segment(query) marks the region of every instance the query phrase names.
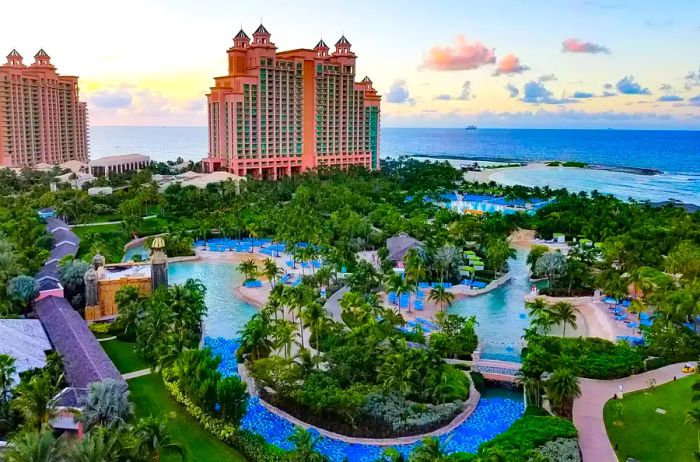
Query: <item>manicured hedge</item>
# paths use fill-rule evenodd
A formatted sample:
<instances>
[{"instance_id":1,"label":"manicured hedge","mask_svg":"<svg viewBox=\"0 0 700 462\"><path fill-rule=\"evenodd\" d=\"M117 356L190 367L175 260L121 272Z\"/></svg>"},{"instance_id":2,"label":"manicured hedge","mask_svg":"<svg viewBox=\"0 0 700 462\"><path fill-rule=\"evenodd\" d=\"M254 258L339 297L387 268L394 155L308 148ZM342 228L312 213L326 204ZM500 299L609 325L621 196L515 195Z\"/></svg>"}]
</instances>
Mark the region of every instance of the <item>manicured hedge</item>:
<instances>
[{"instance_id":1,"label":"manicured hedge","mask_svg":"<svg viewBox=\"0 0 700 462\"><path fill-rule=\"evenodd\" d=\"M523 353L523 370L553 371L562 357L569 358L579 377L597 379L615 379L629 376L647 370L644 361L646 355L642 349L635 349L624 343L616 344L600 338L563 338L553 336L534 338Z\"/></svg>"},{"instance_id":2,"label":"manicured hedge","mask_svg":"<svg viewBox=\"0 0 700 462\"><path fill-rule=\"evenodd\" d=\"M519 419L507 430L493 439L481 445L480 450L486 449L492 447L497 447L504 450L528 450L535 449L550 441L556 440L558 438L577 438L578 436L576 429L570 420L552 416L525 415Z\"/></svg>"},{"instance_id":3,"label":"manicured hedge","mask_svg":"<svg viewBox=\"0 0 700 462\"><path fill-rule=\"evenodd\" d=\"M510 428L493 439L480 445L478 454L490 461L487 455L492 451L497 453L504 458L497 460L516 461L526 461L531 459L534 450L539 450L544 446L548 448L552 441L573 440L570 445L576 445L578 434L572 422L562 418L551 416L541 409L534 407L528 407L522 417L513 423ZM484 459L472 453L454 453L447 459L451 462L469 462Z\"/></svg>"},{"instance_id":4,"label":"manicured hedge","mask_svg":"<svg viewBox=\"0 0 700 462\"><path fill-rule=\"evenodd\" d=\"M232 424L210 415L181 392L176 382L167 380L169 375L168 371L163 371L164 385L174 399L185 407L188 412L206 429L222 441L232 446L253 462L282 462L286 460L286 451L274 445L267 443L261 435L238 428Z\"/></svg>"}]
</instances>

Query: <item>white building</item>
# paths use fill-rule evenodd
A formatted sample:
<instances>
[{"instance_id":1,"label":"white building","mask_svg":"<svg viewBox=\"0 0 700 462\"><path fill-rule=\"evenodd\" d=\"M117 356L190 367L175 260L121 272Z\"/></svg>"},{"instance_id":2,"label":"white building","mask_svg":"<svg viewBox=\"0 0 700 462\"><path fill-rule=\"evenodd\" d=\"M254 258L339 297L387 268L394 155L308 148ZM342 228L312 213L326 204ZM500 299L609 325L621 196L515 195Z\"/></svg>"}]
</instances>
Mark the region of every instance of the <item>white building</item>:
<instances>
[{"instance_id":1,"label":"white building","mask_svg":"<svg viewBox=\"0 0 700 462\"><path fill-rule=\"evenodd\" d=\"M139 154L129 154L125 155L120 155L103 157L90 161L90 173L96 177L108 175L111 173L122 173L139 171L148 167L150 163L150 157Z\"/></svg>"}]
</instances>

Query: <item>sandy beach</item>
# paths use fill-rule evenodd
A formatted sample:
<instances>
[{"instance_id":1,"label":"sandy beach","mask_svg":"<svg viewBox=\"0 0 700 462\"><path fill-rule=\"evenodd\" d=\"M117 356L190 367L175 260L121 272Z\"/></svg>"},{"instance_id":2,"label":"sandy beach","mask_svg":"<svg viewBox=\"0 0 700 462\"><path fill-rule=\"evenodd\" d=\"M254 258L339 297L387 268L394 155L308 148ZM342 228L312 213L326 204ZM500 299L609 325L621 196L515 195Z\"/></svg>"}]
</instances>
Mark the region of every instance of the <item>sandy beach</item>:
<instances>
[{"instance_id":1,"label":"sandy beach","mask_svg":"<svg viewBox=\"0 0 700 462\"><path fill-rule=\"evenodd\" d=\"M484 169L481 171L470 171L465 173L465 178L467 181L487 183L494 181L498 182L496 176L498 174L506 170L510 171L517 170L521 171L542 169L543 168L550 168L543 162L538 162L534 163L530 163L526 165L515 167L500 167Z\"/></svg>"}]
</instances>

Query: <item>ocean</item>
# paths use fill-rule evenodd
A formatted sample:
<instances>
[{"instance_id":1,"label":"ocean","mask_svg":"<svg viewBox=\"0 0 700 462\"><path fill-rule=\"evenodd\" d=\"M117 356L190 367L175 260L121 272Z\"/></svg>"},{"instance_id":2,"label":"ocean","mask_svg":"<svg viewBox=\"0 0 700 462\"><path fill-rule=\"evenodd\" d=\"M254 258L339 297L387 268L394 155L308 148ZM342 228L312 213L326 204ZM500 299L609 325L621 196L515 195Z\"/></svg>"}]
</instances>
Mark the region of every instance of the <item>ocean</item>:
<instances>
[{"instance_id":1,"label":"ocean","mask_svg":"<svg viewBox=\"0 0 700 462\"><path fill-rule=\"evenodd\" d=\"M700 131L584 130L504 129L437 129L383 128L381 134L381 157L396 157L402 155L413 155L499 161L536 161L549 160L576 161L613 167L629 167L651 169L663 172L658 175L641 175L621 172L566 168L522 169L503 169L491 178L506 184L521 184L532 186L566 187L573 191L590 191L594 189L623 198L658 201L672 199L700 205ZM91 157L96 158L115 154L138 153L149 155L153 160L165 161L179 158L198 160L207 154L207 127L91 127Z\"/></svg>"}]
</instances>

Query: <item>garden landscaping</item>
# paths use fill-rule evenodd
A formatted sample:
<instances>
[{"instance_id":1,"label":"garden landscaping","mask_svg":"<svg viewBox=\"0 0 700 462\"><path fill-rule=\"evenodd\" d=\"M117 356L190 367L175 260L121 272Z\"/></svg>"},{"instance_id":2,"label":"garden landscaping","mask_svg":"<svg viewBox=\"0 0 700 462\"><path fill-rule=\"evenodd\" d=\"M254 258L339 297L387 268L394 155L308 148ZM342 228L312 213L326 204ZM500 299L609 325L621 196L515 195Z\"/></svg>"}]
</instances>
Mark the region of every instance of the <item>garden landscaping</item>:
<instances>
[{"instance_id":1,"label":"garden landscaping","mask_svg":"<svg viewBox=\"0 0 700 462\"><path fill-rule=\"evenodd\" d=\"M136 353L135 349L136 343L130 342L117 339L105 341L100 343L102 347L120 372L123 374L142 370L150 367L148 363L140 356Z\"/></svg>"},{"instance_id":2,"label":"garden landscaping","mask_svg":"<svg viewBox=\"0 0 700 462\"><path fill-rule=\"evenodd\" d=\"M698 438L697 427L687 420L687 414L690 408L693 395L692 386L696 377L687 377L645 390L625 394L623 401L611 400L606 403L604 410L605 424L610 441L620 460L631 458L644 462L695 461L694 451L698 451Z\"/></svg>"},{"instance_id":3,"label":"garden landscaping","mask_svg":"<svg viewBox=\"0 0 700 462\"><path fill-rule=\"evenodd\" d=\"M226 443L218 439L190 416L185 408L173 400L167 391L160 376L154 374L129 380L130 397L134 403L136 416L145 417L150 415L163 416L168 420L168 430L173 442L179 444L184 450L187 461L208 462L247 462L246 458ZM179 455L161 457L162 462L180 462Z\"/></svg>"}]
</instances>

